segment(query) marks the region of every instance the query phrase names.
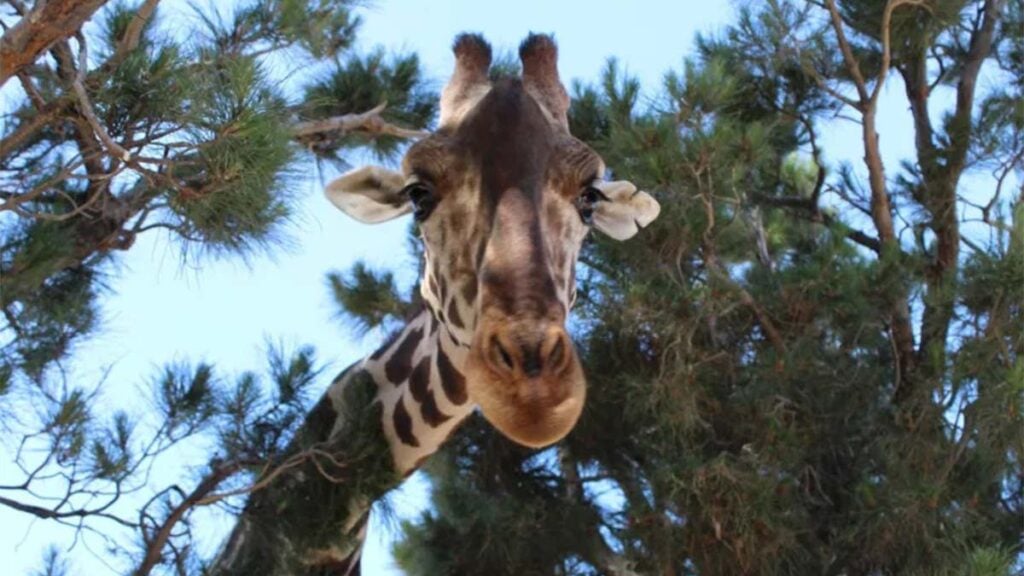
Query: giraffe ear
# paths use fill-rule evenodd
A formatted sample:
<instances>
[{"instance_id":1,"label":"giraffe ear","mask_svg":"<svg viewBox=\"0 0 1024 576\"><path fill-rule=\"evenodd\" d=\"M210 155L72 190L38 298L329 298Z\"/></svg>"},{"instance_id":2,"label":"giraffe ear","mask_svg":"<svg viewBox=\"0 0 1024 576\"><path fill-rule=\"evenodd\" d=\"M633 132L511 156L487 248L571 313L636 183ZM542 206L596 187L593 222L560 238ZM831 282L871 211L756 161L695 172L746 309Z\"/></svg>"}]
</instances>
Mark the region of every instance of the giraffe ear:
<instances>
[{"instance_id":1,"label":"giraffe ear","mask_svg":"<svg viewBox=\"0 0 1024 576\"><path fill-rule=\"evenodd\" d=\"M371 166L352 170L329 183L325 191L327 198L337 207L350 216L361 222L370 224L382 222L398 217L410 212L412 208L410 200L402 191L404 187L404 179L401 174L381 167Z\"/></svg>"},{"instance_id":2,"label":"giraffe ear","mask_svg":"<svg viewBox=\"0 0 1024 576\"><path fill-rule=\"evenodd\" d=\"M641 229L656 219L660 212L660 205L651 195L637 189L635 185L628 181L597 182L592 186L598 189L605 197L594 203L592 219L594 228L617 240L625 240L633 236Z\"/></svg>"}]
</instances>

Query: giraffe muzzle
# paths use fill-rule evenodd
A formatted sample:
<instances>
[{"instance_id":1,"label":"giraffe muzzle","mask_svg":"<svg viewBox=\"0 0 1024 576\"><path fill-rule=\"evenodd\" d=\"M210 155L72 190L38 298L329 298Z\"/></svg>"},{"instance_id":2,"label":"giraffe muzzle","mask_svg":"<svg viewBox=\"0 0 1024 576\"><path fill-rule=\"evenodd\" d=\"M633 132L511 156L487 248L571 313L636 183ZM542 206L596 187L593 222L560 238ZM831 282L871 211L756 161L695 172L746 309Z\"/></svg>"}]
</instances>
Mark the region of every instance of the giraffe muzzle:
<instances>
[{"instance_id":1,"label":"giraffe muzzle","mask_svg":"<svg viewBox=\"0 0 1024 576\"><path fill-rule=\"evenodd\" d=\"M508 438L526 446L543 447L558 441L571 431L581 413L585 397L585 378L570 338L562 325L549 322L531 324L496 322L479 326L467 364L467 384L469 395L480 407L486 419Z\"/></svg>"}]
</instances>

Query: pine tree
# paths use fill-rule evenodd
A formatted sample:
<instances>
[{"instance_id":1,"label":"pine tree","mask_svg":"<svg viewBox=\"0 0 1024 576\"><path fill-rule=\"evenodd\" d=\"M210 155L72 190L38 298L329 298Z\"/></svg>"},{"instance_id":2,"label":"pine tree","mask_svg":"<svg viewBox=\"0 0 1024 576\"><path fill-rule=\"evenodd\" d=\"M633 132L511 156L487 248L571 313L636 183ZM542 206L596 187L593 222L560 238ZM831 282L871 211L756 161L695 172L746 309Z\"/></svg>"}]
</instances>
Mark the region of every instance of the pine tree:
<instances>
[{"instance_id":1,"label":"pine tree","mask_svg":"<svg viewBox=\"0 0 1024 576\"><path fill-rule=\"evenodd\" d=\"M96 407L101 382L69 382L62 366L98 326L98 306L108 286L116 286L118 257L143 233L168 232L184 259L245 258L277 248L284 238L282 228L293 212L298 168L323 163L343 164L356 149L389 156L433 119L437 98L425 86L416 55L355 54L351 49L360 25L353 1L263 0L243 3L228 12L213 3L193 8L199 28L183 39L163 28L159 0L138 3L56 0L27 6L17 1L5 3L0 48L0 82L15 95L0 132L0 335L0 410L5 444L15 456L10 485L0 487L0 505L97 534L113 534L111 554L136 575L147 574L160 567L196 574L209 559L199 556L192 532L194 512L213 504L237 505L279 458L305 420L311 404L310 389L320 371L312 349L268 350L269 366L233 377L208 364L170 363L146 382L154 410L144 415ZM196 463L194 484L158 486L147 472L159 456L182 447L209 446ZM281 79L270 73L269 57L303 62L303 74ZM124 500L146 494L140 509L124 508ZM55 556L46 562L51 572L62 564Z\"/></svg>"},{"instance_id":2,"label":"pine tree","mask_svg":"<svg viewBox=\"0 0 1024 576\"><path fill-rule=\"evenodd\" d=\"M575 336L589 376L588 404L580 425L561 445L535 454L512 445L480 421L466 426L428 467L435 486L433 510L406 526L396 554L408 574L861 574L1010 574L1022 551L1024 351L1024 213L1021 184L1024 173L1024 73L1021 48L1024 13L1020 1L801 1L750 4L724 32L699 37L697 54L666 78L655 103L642 105L641 86L610 63L600 83L575 87L572 131L600 151L611 169L657 192L663 213L637 242L617 243L591 238L582 256ZM894 135L876 119L880 101L890 97L913 118L916 156L899 165L884 164L878 142ZM823 149L823 134L842 121L863 128L854 161L828 162L837 152Z\"/></svg>"}]
</instances>

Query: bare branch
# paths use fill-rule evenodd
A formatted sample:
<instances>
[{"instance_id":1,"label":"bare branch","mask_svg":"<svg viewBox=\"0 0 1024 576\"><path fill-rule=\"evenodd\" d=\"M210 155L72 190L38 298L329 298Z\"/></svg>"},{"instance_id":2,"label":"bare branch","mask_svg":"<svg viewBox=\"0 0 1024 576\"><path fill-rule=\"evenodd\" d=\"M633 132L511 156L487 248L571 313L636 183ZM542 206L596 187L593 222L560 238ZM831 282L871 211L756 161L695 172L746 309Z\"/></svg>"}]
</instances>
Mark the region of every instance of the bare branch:
<instances>
[{"instance_id":1,"label":"bare branch","mask_svg":"<svg viewBox=\"0 0 1024 576\"><path fill-rule=\"evenodd\" d=\"M992 196L985 206L981 208L983 220L986 224L992 224L991 219L991 212L993 208L998 202L1001 196L1003 186L1007 178L1014 170L1018 170L1024 167L1024 148L1016 152L1013 156L995 171L993 175L996 179L996 187Z\"/></svg>"},{"instance_id":2,"label":"bare branch","mask_svg":"<svg viewBox=\"0 0 1024 576\"><path fill-rule=\"evenodd\" d=\"M59 104L52 104L29 119L18 125L17 129L6 137L0 140L0 161L5 158L32 136L50 122L60 115L64 108L63 102Z\"/></svg>"},{"instance_id":3,"label":"bare branch","mask_svg":"<svg viewBox=\"0 0 1024 576\"><path fill-rule=\"evenodd\" d=\"M344 134L355 132L361 132L373 135L386 135L412 139L422 138L428 136L429 132L420 130L408 129L389 123L380 116L388 104L384 102L368 111L362 113L348 114L320 120L308 121L298 123L292 127L293 136L300 141L318 135L337 132Z\"/></svg>"},{"instance_id":4,"label":"bare branch","mask_svg":"<svg viewBox=\"0 0 1024 576\"><path fill-rule=\"evenodd\" d=\"M131 154L111 138L96 116L83 83L87 68L87 47L84 37L80 33L77 37L79 45L79 64L77 73L72 84L73 89L77 97L80 110L94 132L112 156L126 162L131 161Z\"/></svg>"},{"instance_id":5,"label":"bare branch","mask_svg":"<svg viewBox=\"0 0 1024 576\"><path fill-rule=\"evenodd\" d=\"M0 504L22 512L28 513L43 519L63 519L75 517L85 517L90 516L101 517L112 520L126 527L135 528L136 525L116 516L103 511L105 506L99 509L77 509L65 511L59 511L60 505L55 509L52 509L34 505L28 504L2 496L0 496Z\"/></svg>"}]
</instances>

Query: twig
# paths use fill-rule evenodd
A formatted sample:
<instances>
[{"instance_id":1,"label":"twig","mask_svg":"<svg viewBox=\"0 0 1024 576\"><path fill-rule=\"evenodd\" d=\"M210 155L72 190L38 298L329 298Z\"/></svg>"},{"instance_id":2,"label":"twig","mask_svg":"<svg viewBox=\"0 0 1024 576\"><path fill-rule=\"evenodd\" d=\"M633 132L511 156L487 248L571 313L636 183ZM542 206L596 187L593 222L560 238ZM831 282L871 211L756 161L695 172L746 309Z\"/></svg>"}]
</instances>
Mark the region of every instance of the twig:
<instances>
[{"instance_id":1,"label":"twig","mask_svg":"<svg viewBox=\"0 0 1024 576\"><path fill-rule=\"evenodd\" d=\"M370 110L362 113L350 114L319 120L300 122L292 127L292 134L299 139L321 134L333 132L349 133L358 131L373 134L387 135L413 139L426 137L430 133L426 131L403 128L385 121L380 115L386 108L388 102L384 102Z\"/></svg>"},{"instance_id":2,"label":"twig","mask_svg":"<svg viewBox=\"0 0 1024 576\"><path fill-rule=\"evenodd\" d=\"M224 480L240 470L242 465L235 463L226 466L214 468L179 505L174 508L161 525L147 548L146 553L140 565L135 572L135 576L143 576L148 575L161 559L163 548L171 537L173 529L189 510L199 505L201 500L218 486Z\"/></svg>"},{"instance_id":3,"label":"twig","mask_svg":"<svg viewBox=\"0 0 1024 576\"><path fill-rule=\"evenodd\" d=\"M845 104L855 109L860 109L861 105L858 101L850 98L828 85L826 81L810 63L801 62L801 66L804 71L813 78L818 87Z\"/></svg>"},{"instance_id":4,"label":"twig","mask_svg":"<svg viewBox=\"0 0 1024 576\"><path fill-rule=\"evenodd\" d=\"M83 83L87 68L87 46L83 35L77 35L79 46L79 61L77 73L72 83L72 87L78 99L80 110L92 129L111 155L127 163L131 160L131 154L114 141L100 123L96 116Z\"/></svg>"},{"instance_id":5,"label":"twig","mask_svg":"<svg viewBox=\"0 0 1024 576\"><path fill-rule=\"evenodd\" d=\"M292 456L279 465L270 470L270 472L252 484L241 488L207 495L197 500L195 505L209 505L232 496L250 493L266 486L284 472L301 464L313 455L312 451L307 450ZM265 473L269 467L269 463L261 473L261 477Z\"/></svg>"},{"instance_id":6,"label":"twig","mask_svg":"<svg viewBox=\"0 0 1024 576\"><path fill-rule=\"evenodd\" d=\"M80 159L72 162L62 168L57 174L25 193L11 198L0 204L0 211L9 210L19 211L22 204L29 202L33 200L55 185L71 176L76 169L83 165L84 160ZM21 210L19 213L26 215L32 215L32 213Z\"/></svg>"},{"instance_id":7,"label":"twig","mask_svg":"<svg viewBox=\"0 0 1024 576\"><path fill-rule=\"evenodd\" d=\"M24 503L0 495L0 504L4 505L16 510L34 515L40 518L56 520L77 517L96 516L112 520L124 526L135 529L136 525L116 516L103 511L107 506L96 509L78 509L61 512L52 509Z\"/></svg>"},{"instance_id":8,"label":"twig","mask_svg":"<svg viewBox=\"0 0 1024 576\"><path fill-rule=\"evenodd\" d=\"M39 91L32 83L27 74L23 72L18 72L17 77L33 106L41 113L45 107L45 101Z\"/></svg>"},{"instance_id":9,"label":"twig","mask_svg":"<svg viewBox=\"0 0 1024 576\"><path fill-rule=\"evenodd\" d=\"M997 169L996 172L1002 171L996 178L997 184L994 192L988 203L981 209L983 220L986 224L991 224L990 218L992 208L996 205L1000 198L1002 189L1007 176L1012 173L1015 169L1019 169L1024 161L1024 149L1017 152L1013 157Z\"/></svg>"},{"instance_id":10,"label":"twig","mask_svg":"<svg viewBox=\"0 0 1024 576\"><path fill-rule=\"evenodd\" d=\"M866 104L869 98L866 88L866 83L858 62L854 56L850 45L846 38L841 17L833 0L825 0L827 8L829 12L833 29L835 30L842 55L852 77L862 105Z\"/></svg>"}]
</instances>

